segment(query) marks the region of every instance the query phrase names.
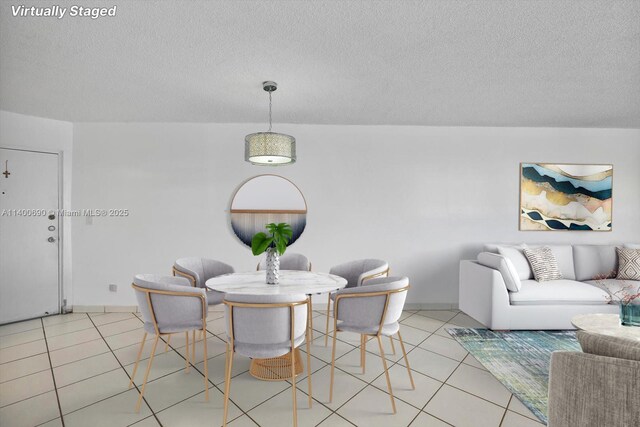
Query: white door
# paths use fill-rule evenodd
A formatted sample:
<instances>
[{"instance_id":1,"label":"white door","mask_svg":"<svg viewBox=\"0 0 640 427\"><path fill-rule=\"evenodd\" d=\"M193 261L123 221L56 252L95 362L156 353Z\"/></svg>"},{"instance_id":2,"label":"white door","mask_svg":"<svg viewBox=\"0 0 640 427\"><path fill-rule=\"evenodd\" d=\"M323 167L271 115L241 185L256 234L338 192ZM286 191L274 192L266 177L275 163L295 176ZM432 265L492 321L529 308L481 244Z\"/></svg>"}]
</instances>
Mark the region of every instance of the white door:
<instances>
[{"instance_id":1,"label":"white door","mask_svg":"<svg viewBox=\"0 0 640 427\"><path fill-rule=\"evenodd\" d=\"M59 269L59 220L58 216L59 192L59 166L57 154L0 148L0 324L52 314L60 312Z\"/></svg>"}]
</instances>

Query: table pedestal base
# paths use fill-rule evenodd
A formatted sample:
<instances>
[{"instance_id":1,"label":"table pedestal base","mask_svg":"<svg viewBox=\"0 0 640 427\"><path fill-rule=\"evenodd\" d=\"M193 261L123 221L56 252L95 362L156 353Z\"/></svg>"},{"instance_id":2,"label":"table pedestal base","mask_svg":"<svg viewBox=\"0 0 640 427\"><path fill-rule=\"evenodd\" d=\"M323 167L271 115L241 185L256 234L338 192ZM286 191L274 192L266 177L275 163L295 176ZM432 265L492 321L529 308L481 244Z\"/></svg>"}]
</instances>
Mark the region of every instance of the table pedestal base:
<instances>
[{"instance_id":1,"label":"table pedestal base","mask_svg":"<svg viewBox=\"0 0 640 427\"><path fill-rule=\"evenodd\" d=\"M250 366L250 374L258 379L268 381L282 381L291 379L291 352L280 357L264 359L252 359ZM296 376L303 372L304 368L300 351L297 347L294 352L295 358L295 372Z\"/></svg>"}]
</instances>

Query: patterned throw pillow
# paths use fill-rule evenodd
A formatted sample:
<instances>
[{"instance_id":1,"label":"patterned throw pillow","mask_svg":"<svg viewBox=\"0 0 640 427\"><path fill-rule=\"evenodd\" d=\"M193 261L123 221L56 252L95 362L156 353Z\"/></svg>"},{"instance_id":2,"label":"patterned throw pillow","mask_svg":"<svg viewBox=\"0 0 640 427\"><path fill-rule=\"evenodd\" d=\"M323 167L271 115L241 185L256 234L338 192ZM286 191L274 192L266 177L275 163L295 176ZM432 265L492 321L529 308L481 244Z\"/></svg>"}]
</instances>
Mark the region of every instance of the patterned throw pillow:
<instances>
[{"instance_id":1,"label":"patterned throw pillow","mask_svg":"<svg viewBox=\"0 0 640 427\"><path fill-rule=\"evenodd\" d=\"M543 247L531 248L525 248L523 251L529 262L532 268L535 280L539 282L546 281L559 280L563 278L563 277L560 271L558 263L551 249L547 246L541 246Z\"/></svg>"},{"instance_id":2,"label":"patterned throw pillow","mask_svg":"<svg viewBox=\"0 0 640 427\"><path fill-rule=\"evenodd\" d=\"M628 280L640 280L640 249L620 248L616 248L618 256L619 264L617 279Z\"/></svg>"}]
</instances>

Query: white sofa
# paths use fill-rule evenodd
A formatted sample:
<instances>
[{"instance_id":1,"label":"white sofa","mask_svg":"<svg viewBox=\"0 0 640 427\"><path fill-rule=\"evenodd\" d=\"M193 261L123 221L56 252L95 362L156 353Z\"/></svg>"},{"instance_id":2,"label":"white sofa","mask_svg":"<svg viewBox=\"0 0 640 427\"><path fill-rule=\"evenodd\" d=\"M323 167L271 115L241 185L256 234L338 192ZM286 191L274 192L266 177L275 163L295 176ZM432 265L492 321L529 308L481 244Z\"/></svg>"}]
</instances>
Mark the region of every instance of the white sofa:
<instances>
[{"instance_id":1,"label":"white sofa","mask_svg":"<svg viewBox=\"0 0 640 427\"><path fill-rule=\"evenodd\" d=\"M464 260L460 262L459 301L459 308L466 313L492 330L558 330L575 329L571 323L571 318L578 314L599 313L619 313L619 306L608 302L608 292L595 285L594 278L609 275L617 270L616 245L547 245L553 250L564 279L545 282L535 282L528 262L517 259L517 250L521 250L524 245L508 245L490 244L485 246L485 252L497 254L491 256L479 255L479 259L490 265L485 259L500 261L500 257L509 258L512 275L505 271L506 281L496 265L490 267L475 260ZM516 271L519 278L520 289L516 291L507 290L507 284L513 289L512 278ZM607 281L613 288L621 286L622 282L610 277ZM629 284L640 284L640 282L625 281ZM637 244L624 246L636 248ZM501 264L500 269L504 270L505 264ZM498 254L499 248L504 254ZM543 245L527 245L533 247Z\"/></svg>"}]
</instances>

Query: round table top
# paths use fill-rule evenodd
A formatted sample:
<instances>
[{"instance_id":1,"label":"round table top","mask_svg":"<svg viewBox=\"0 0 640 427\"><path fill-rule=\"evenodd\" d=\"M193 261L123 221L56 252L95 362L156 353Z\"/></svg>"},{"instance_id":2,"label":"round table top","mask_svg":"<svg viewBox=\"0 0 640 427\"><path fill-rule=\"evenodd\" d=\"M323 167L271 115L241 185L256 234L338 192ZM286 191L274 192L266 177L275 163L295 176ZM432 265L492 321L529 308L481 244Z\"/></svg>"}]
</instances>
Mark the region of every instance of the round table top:
<instances>
[{"instance_id":1,"label":"round table top","mask_svg":"<svg viewBox=\"0 0 640 427\"><path fill-rule=\"evenodd\" d=\"M577 328L585 331L604 335L620 337L640 341L640 327L628 326L621 325L620 320L620 316L617 314L586 314L574 316L571 320L571 323Z\"/></svg>"},{"instance_id":2,"label":"round table top","mask_svg":"<svg viewBox=\"0 0 640 427\"><path fill-rule=\"evenodd\" d=\"M302 294L315 294L331 292L344 288L347 284L346 279L332 274L312 272L287 270L280 270L279 285L272 285L266 284L266 272L262 270L248 273L233 273L215 277L206 281L206 287L211 290L227 293L240 294L265 295Z\"/></svg>"}]
</instances>

